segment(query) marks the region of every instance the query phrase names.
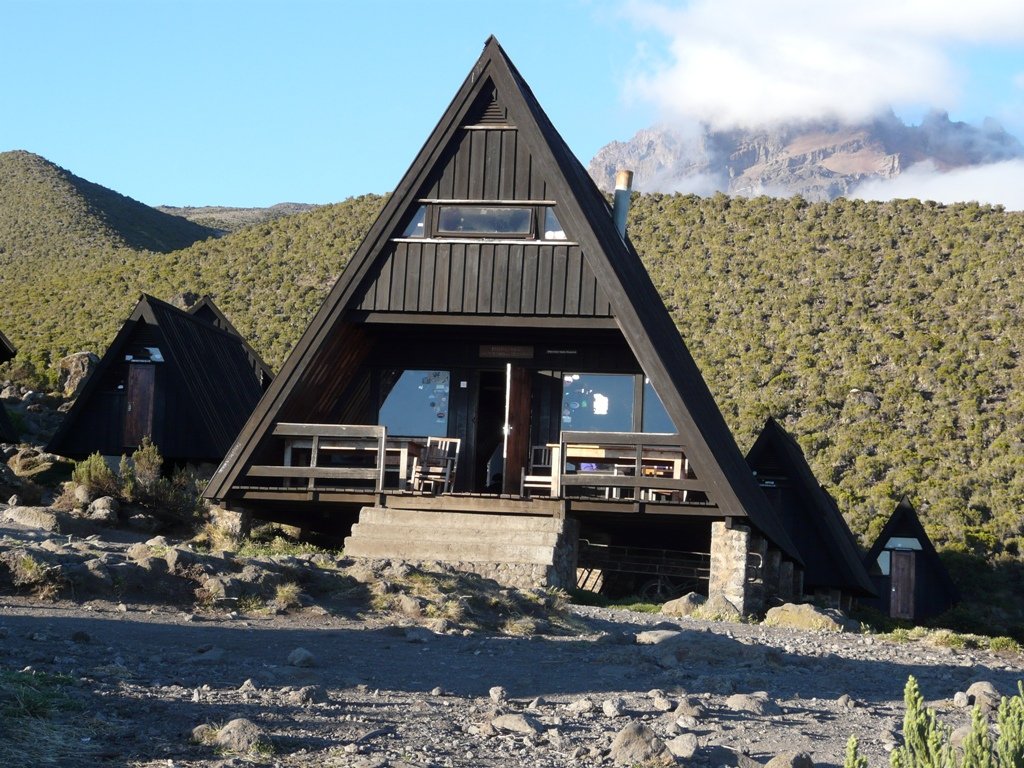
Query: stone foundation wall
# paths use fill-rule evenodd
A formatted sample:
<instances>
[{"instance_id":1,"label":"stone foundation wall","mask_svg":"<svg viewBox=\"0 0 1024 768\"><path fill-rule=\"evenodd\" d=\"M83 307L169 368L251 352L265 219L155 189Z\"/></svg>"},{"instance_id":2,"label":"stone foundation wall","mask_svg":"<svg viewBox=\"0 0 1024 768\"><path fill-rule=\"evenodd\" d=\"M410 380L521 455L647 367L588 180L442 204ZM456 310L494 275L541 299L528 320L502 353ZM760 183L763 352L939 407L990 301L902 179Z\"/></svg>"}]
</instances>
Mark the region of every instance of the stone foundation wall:
<instances>
[{"instance_id":1,"label":"stone foundation wall","mask_svg":"<svg viewBox=\"0 0 1024 768\"><path fill-rule=\"evenodd\" d=\"M737 526L731 529L727 528L724 522L713 522L712 527L710 556L709 599L724 598L746 616L747 599L746 586L747 554L750 543L750 529Z\"/></svg>"}]
</instances>

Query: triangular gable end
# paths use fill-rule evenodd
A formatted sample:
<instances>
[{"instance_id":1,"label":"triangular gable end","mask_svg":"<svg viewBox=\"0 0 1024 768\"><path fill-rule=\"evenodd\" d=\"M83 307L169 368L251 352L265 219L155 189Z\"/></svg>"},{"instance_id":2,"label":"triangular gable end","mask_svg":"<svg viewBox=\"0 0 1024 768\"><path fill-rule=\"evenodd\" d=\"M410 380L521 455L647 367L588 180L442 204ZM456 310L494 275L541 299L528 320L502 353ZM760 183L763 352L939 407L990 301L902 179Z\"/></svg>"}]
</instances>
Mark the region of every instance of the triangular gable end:
<instances>
[{"instance_id":1,"label":"triangular gable end","mask_svg":"<svg viewBox=\"0 0 1024 768\"><path fill-rule=\"evenodd\" d=\"M800 558L756 484L709 391L633 247L615 229L609 205L550 122L525 82L492 36L472 70L238 438L205 492L209 498L225 498L277 421L338 417L331 409L344 392L330 386L358 368L371 346L358 325L369 321L423 323L440 314L467 325L510 328L602 328L620 332L677 427L696 473L724 517L747 518L795 561ZM462 243L454 232L438 224L439 207L464 203L479 207L489 202L529 207L534 223L551 206L562 228L565 241L540 237L530 245L545 268L536 267L512 231L485 244ZM425 229L430 237L420 239L410 227L425 205L433 219ZM482 121L501 119L491 130L479 130ZM484 165L477 174L468 172L474 161ZM528 155L528 163L507 160ZM431 240L431 253L422 246L424 240ZM544 290L536 289L542 274Z\"/></svg>"}]
</instances>

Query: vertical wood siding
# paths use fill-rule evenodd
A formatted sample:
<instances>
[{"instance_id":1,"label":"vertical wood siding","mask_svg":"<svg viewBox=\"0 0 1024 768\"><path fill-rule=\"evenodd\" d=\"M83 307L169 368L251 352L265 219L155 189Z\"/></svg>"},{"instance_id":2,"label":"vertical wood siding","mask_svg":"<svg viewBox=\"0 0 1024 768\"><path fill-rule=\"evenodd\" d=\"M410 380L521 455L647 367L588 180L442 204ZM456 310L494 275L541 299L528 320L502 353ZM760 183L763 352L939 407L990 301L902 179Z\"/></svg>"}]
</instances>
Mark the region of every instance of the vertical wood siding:
<instances>
[{"instance_id":1,"label":"vertical wood siding","mask_svg":"<svg viewBox=\"0 0 1024 768\"><path fill-rule=\"evenodd\" d=\"M543 244L397 242L382 260L380 270L364 294L358 309L378 312L611 317L611 308L578 245Z\"/></svg>"}]
</instances>

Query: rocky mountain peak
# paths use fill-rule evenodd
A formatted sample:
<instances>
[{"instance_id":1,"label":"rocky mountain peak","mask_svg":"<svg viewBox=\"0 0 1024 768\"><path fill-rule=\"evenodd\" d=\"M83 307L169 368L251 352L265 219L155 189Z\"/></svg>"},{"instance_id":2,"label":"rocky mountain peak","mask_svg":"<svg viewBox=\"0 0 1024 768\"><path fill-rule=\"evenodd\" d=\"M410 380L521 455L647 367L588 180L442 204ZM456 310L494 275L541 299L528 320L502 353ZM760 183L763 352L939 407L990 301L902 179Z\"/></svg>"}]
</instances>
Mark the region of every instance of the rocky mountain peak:
<instances>
[{"instance_id":1,"label":"rocky mountain peak","mask_svg":"<svg viewBox=\"0 0 1024 768\"><path fill-rule=\"evenodd\" d=\"M714 130L705 125L687 128L660 126L640 130L628 142L613 142L600 149L589 165L589 172L603 190L613 189L615 169L626 167L635 171L634 187L641 191L712 193L718 191L745 196L768 195L785 197L798 195L817 202L849 194L861 181L893 178L918 162L929 162L939 171L1024 157L1024 145L991 119L979 126L951 121L945 112L928 113L919 125L908 125L890 112L859 124L819 120L754 129Z\"/></svg>"}]
</instances>

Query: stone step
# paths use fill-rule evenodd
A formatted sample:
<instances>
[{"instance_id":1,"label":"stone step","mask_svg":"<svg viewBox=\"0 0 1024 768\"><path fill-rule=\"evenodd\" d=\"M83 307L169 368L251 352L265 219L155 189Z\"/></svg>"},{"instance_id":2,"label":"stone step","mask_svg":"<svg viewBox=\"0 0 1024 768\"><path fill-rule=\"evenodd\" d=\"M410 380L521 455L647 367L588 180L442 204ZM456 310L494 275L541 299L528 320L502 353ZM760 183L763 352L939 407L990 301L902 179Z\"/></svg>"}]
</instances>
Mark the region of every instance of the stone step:
<instances>
[{"instance_id":1,"label":"stone step","mask_svg":"<svg viewBox=\"0 0 1024 768\"><path fill-rule=\"evenodd\" d=\"M510 532L523 531L541 531L559 534L564 530L564 520L543 516L489 514L475 513L449 512L373 507L364 507L360 513L359 522L400 525L409 528L423 528L453 530L497 530Z\"/></svg>"},{"instance_id":2,"label":"stone step","mask_svg":"<svg viewBox=\"0 0 1024 768\"><path fill-rule=\"evenodd\" d=\"M552 563L554 550L553 546L541 546L464 541L423 541L397 540L393 537L379 538L364 536L350 536L345 540L344 549L345 556L378 559L397 559L413 561L427 561L481 563L523 563L545 565Z\"/></svg>"},{"instance_id":3,"label":"stone step","mask_svg":"<svg viewBox=\"0 0 1024 768\"><path fill-rule=\"evenodd\" d=\"M503 530L492 528L419 526L415 527L398 524L388 524L362 521L353 525L350 537L357 538L367 537L377 539L391 538L400 541L416 540L416 541L484 543L497 545L502 544L515 544L554 547L558 542L560 533L541 530Z\"/></svg>"}]
</instances>

